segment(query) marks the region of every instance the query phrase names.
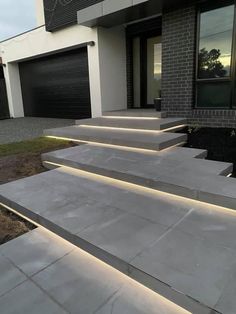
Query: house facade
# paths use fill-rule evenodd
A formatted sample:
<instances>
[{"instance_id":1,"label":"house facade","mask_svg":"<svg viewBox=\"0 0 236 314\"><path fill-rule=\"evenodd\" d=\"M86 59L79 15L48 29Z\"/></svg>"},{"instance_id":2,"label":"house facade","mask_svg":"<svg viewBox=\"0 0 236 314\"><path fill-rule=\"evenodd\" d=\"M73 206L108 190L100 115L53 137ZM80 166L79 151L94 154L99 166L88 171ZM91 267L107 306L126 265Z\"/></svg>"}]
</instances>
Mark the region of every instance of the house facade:
<instances>
[{"instance_id":1,"label":"house facade","mask_svg":"<svg viewBox=\"0 0 236 314\"><path fill-rule=\"evenodd\" d=\"M162 98L162 110L172 117L186 117L192 125L236 128L236 36L235 1L133 0L37 0L38 27L34 30L5 41L0 44L0 50L7 90L10 115L14 117L29 116L72 118L84 118L101 116L102 112L130 108L152 108L157 98Z\"/></svg>"}]
</instances>

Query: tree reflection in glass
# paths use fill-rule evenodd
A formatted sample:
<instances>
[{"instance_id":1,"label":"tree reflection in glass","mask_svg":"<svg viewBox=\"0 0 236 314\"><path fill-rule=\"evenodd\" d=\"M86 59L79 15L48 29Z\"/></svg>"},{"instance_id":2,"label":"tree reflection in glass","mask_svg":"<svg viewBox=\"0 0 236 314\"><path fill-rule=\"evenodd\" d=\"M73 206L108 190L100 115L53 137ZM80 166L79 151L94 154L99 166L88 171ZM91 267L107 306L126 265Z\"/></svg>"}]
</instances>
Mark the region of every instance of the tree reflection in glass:
<instances>
[{"instance_id":1,"label":"tree reflection in glass","mask_svg":"<svg viewBox=\"0 0 236 314\"><path fill-rule=\"evenodd\" d=\"M228 6L219 8L209 11L205 11L201 13L200 20L200 39L199 43L198 64L198 78L200 79L215 78L226 77L230 76L231 66L232 35L233 33L234 11L234 5L230 5Z\"/></svg>"}]
</instances>

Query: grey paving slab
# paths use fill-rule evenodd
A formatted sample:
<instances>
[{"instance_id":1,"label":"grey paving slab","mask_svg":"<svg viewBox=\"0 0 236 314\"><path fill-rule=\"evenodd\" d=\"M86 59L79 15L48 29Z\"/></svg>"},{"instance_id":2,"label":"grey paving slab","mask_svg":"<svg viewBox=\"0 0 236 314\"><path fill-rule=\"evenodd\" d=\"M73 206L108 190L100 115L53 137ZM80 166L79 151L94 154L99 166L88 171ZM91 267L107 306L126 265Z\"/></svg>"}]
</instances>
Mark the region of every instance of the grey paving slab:
<instances>
[{"instance_id":1,"label":"grey paving slab","mask_svg":"<svg viewBox=\"0 0 236 314\"><path fill-rule=\"evenodd\" d=\"M206 239L209 243L212 242L212 243L229 249L236 250L236 242L231 240L236 238L236 212L230 211L229 210L227 216L221 208L214 208L214 209L210 206L208 207L207 205L203 207L193 211L179 224L177 228L182 231L201 238Z\"/></svg>"},{"instance_id":2,"label":"grey paving slab","mask_svg":"<svg viewBox=\"0 0 236 314\"><path fill-rule=\"evenodd\" d=\"M88 191L86 188L86 180L80 189L75 185L71 185L73 178L69 175L62 175L56 172L47 172L45 177L45 173L40 174L35 176L29 177L26 181L18 180L14 182L13 190L8 189L7 185L1 185L0 187L2 194L5 198L17 200L18 205L29 208L33 208L35 214L40 214L40 213L52 208L52 203L54 208L63 208L71 203L76 202L78 206L85 203L89 193L93 196L95 194L96 184L93 185L93 190L89 189ZM43 193L39 193L39 191L43 191ZM12 198L13 194L14 195L13 199Z\"/></svg>"},{"instance_id":3,"label":"grey paving slab","mask_svg":"<svg viewBox=\"0 0 236 314\"><path fill-rule=\"evenodd\" d=\"M220 206L229 208L236 209L236 182L235 178L228 178L220 177L216 179L218 180L210 180L209 178L205 180L200 189L198 197L200 201L218 204Z\"/></svg>"},{"instance_id":4,"label":"grey paving slab","mask_svg":"<svg viewBox=\"0 0 236 314\"><path fill-rule=\"evenodd\" d=\"M204 239L188 234L178 230L173 230L160 240L154 245L147 249L134 259L131 264L137 268L144 270L153 276L157 277L167 283L173 288L183 292L189 296L193 296L201 303L209 306L213 308L220 297L228 280L231 273L235 270L236 264L236 251L210 243Z\"/></svg>"},{"instance_id":5,"label":"grey paving slab","mask_svg":"<svg viewBox=\"0 0 236 314\"><path fill-rule=\"evenodd\" d=\"M174 159L193 158L197 158L204 159L206 158L208 153L207 150L197 149L193 148L181 147L175 147L168 149L155 153L163 157L173 158Z\"/></svg>"},{"instance_id":6,"label":"grey paving slab","mask_svg":"<svg viewBox=\"0 0 236 314\"><path fill-rule=\"evenodd\" d=\"M3 144L28 140L38 137L43 136L44 129L68 126L74 124L74 120L62 119L42 118L26 117L24 118L18 118L14 119L0 120L0 144Z\"/></svg>"},{"instance_id":7,"label":"grey paving slab","mask_svg":"<svg viewBox=\"0 0 236 314\"><path fill-rule=\"evenodd\" d=\"M99 177L90 178L85 175L74 175L67 170L60 169L44 173L4 185L0 185L0 194L3 199L7 199L22 207L33 211L38 216L41 199L45 198L46 206L42 207L40 213L59 221L61 219L66 224L66 219L70 214L73 218L77 214L82 219L87 220L84 225L97 223L101 217L105 218L110 216L112 220L114 217L118 218L126 213L133 213L141 218L145 218L152 222L167 226L171 226L184 216L189 209L188 201L184 201L176 205L176 198L174 197L157 194L151 194L124 186L122 184L113 184L105 179L102 181ZM60 207L57 200L63 198L62 206ZM66 188L63 191L61 185ZM82 217L84 213L88 217ZM45 182L49 183L46 186ZM97 213L94 212L97 208ZM72 226L69 223L68 227ZM79 223L77 228L80 228ZM25 197L27 190L27 197Z\"/></svg>"},{"instance_id":8,"label":"grey paving slab","mask_svg":"<svg viewBox=\"0 0 236 314\"><path fill-rule=\"evenodd\" d=\"M132 214L127 214L116 219L95 224L78 233L78 235L87 241L99 247L115 256L117 256L125 262L129 262L133 258L145 248L155 242L158 238L162 236L167 229L167 227L156 223L153 223L143 218L136 216Z\"/></svg>"},{"instance_id":9,"label":"grey paving slab","mask_svg":"<svg viewBox=\"0 0 236 314\"><path fill-rule=\"evenodd\" d=\"M155 130L153 131L163 130L179 126L183 126L187 123L187 119L179 118L170 118L158 119L160 118L152 119L146 119L142 118L138 119L126 118L127 119L117 117L115 118L104 117L100 117L98 118L89 119L81 120L77 120L76 123L78 125L84 125L94 127L92 126L98 127L121 128L129 129L146 130Z\"/></svg>"},{"instance_id":10,"label":"grey paving slab","mask_svg":"<svg viewBox=\"0 0 236 314\"><path fill-rule=\"evenodd\" d=\"M6 293L18 285L26 280L27 278L24 274L7 259L0 254L0 296Z\"/></svg>"},{"instance_id":11,"label":"grey paving slab","mask_svg":"<svg viewBox=\"0 0 236 314\"><path fill-rule=\"evenodd\" d=\"M23 264L31 269L36 261L32 256L37 255L39 265L45 264L45 258L42 249L42 239L52 248L51 256L54 256L52 263L47 265L36 274L30 274L25 266L22 270L31 276L23 282L18 282L18 273L12 271L11 276L15 281L15 286L0 297L0 311L4 314L11 314L46 313L50 314L59 313L106 313L114 305L114 313L140 313L144 314L148 313L167 314L179 313L184 314L188 312L141 285L118 271L83 251L77 248L70 252L71 248L71 244L63 240L54 234L40 227L35 230L27 234L27 240L28 246L25 250L26 240L25 235L11 241L0 247L0 252L11 252L13 248L17 246L22 249L17 249L16 254L10 256L14 263L21 267L17 254L21 254L21 262L24 252L25 256ZM63 246L70 253L58 259L58 253ZM0 283L6 283L4 276L1 267ZM29 242L32 236L32 243ZM5 249L9 246L9 250Z\"/></svg>"},{"instance_id":12,"label":"grey paving slab","mask_svg":"<svg viewBox=\"0 0 236 314\"><path fill-rule=\"evenodd\" d=\"M177 202L175 197L163 197L163 195L154 195L155 192L149 194L145 191L139 190L136 188L133 190L128 190L123 196L112 201L112 205L117 208L122 209L128 212L128 213L132 213L138 216L148 220L151 222L160 224L169 227L175 224L180 220L188 213L191 208L194 208L195 204L191 204L191 207L190 206L189 200L184 200L181 202Z\"/></svg>"},{"instance_id":13,"label":"grey paving slab","mask_svg":"<svg viewBox=\"0 0 236 314\"><path fill-rule=\"evenodd\" d=\"M43 160L54 163L79 169L105 176L140 185L169 193L210 203L229 208L236 209L236 179L223 177L222 175L226 175L232 171L232 164L199 159L195 158L171 158L154 154L152 155L101 147L93 145L85 145L67 150L59 151L43 155ZM52 164L48 164L49 170Z\"/></svg>"},{"instance_id":14,"label":"grey paving slab","mask_svg":"<svg viewBox=\"0 0 236 314\"><path fill-rule=\"evenodd\" d=\"M69 313L64 310L55 302L50 298L39 288L32 282L28 280L17 287L10 292L0 298L0 308L1 314L40 314L44 313L51 314L64 314Z\"/></svg>"},{"instance_id":15,"label":"grey paving slab","mask_svg":"<svg viewBox=\"0 0 236 314\"><path fill-rule=\"evenodd\" d=\"M85 314L93 313L101 306L125 283L125 276L119 276L119 273L115 271L110 267L105 267L102 263L94 261L88 254L75 251L70 254L61 260L52 265L32 278L32 279L45 290L54 298L60 302L70 313L87 313Z\"/></svg>"},{"instance_id":16,"label":"grey paving slab","mask_svg":"<svg viewBox=\"0 0 236 314\"><path fill-rule=\"evenodd\" d=\"M18 238L13 241L8 242L4 245L0 247L0 252L25 273L29 276L43 269L52 263L61 258L70 252L74 249L73 245L61 239L59 246L56 240L58 237L50 233L50 237L47 231L41 228L38 228Z\"/></svg>"},{"instance_id":17,"label":"grey paving slab","mask_svg":"<svg viewBox=\"0 0 236 314\"><path fill-rule=\"evenodd\" d=\"M168 307L166 305L164 301L161 297L156 295L153 293L144 293L143 289L137 289L137 283L133 282L129 282L122 287L118 292L114 294L110 300L100 309L95 313L100 314L111 314L109 313L118 314L139 314L143 313L154 314L185 314L190 313L180 308L177 308L176 305L170 303ZM159 297L160 302L157 301Z\"/></svg>"},{"instance_id":18,"label":"grey paving slab","mask_svg":"<svg viewBox=\"0 0 236 314\"><path fill-rule=\"evenodd\" d=\"M35 221L40 215L40 223L59 235L71 241L93 255L132 277L178 304L190 310L193 305L198 308L193 313L208 313L208 307L214 307L222 295L229 275L236 269L236 252L234 244L233 219L230 224L232 212L228 212L210 205L203 204L169 195L128 185L80 172L76 175L74 171L64 168L40 174L41 179L37 181L37 176L0 186L0 195L8 205L10 203L26 215ZM214 234L201 233L205 226L200 223L204 218L194 219L194 212L204 215L204 208L207 208L206 220L211 224L209 213L216 211L216 216L222 211L221 219L222 239L217 234L215 244L213 240ZM31 257L37 255L39 268L45 263L45 258L40 254L27 254L29 261L29 269L34 268L35 259ZM8 255L11 259L27 273L27 263L22 256ZM33 199L36 208L45 194L48 204L42 211L34 213ZM57 213L58 205L57 201L62 192L65 201ZM192 233L185 228L185 220L192 224ZM50 271L45 273L43 281L50 282ZM80 195L84 196L87 192L87 204L84 198L80 202ZM54 249L51 254L63 260ZM51 188L53 194L51 199L48 192ZM38 244L40 252L42 246L40 240ZM27 198L22 196L27 190ZM54 266L53 265L46 267L45 271ZM62 190L63 182L67 189ZM21 190L22 184L26 190ZM84 221L84 227L79 223ZM78 220L75 218L78 211ZM216 224L213 218L212 225ZM96 214L96 201L98 210ZM43 184L47 181L48 185Z\"/></svg>"},{"instance_id":19,"label":"grey paving slab","mask_svg":"<svg viewBox=\"0 0 236 314\"><path fill-rule=\"evenodd\" d=\"M236 273L234 270L230 275L220 298L217 303L215 307L220 313L229 314L235 314L236 310L236 297L235 299L236 291L236 283L235 279L236 277Z\"/></svg>"},{"instance_id":20,"label":"grey paving slab","mask_svg":"<svg viewBox=\"0 0 236 314\"><path fill-rule=\"evenodd\" d=\"M50 220L52 220L59 226L69 231L74 234L76 234L89 227L101 223L107 223L114 220L126 215L126 211L108 205L104 202L92 200L88 200L85 204L79 205L76 203L72 203L64 208L54 208L45 212L44 213L44 217Z\"/></svg>"},{"instance_id":21,"label":"grey paving slab","mask_svg":"<svg viewBox=\"0 0 236 314\"><path fill-rule=\"evenodd\" d=\"M102 174L115 177L116 172L121 180L123 175L123 181L129 181L126 175L130 176L132 175L137 178L137 181L151 179L161 180L162 175L174 175L181 180L183 174L191 173L194 176L199 176L207 174L226 175L232 173L233 167L232 163L227 163L207 160L196 158L185 158L184 153L180 154L182 158L178 157L176 152L172 156L159 152L155 154L148 154L121 150L93 145L82 145L80 146L49 153L42 155L43 161L49 161L76 168L82 169L96 173Z\"/></svg>"},{"instance_id":22,"label":"grey paving slab","mask_svg":"<svg viewBox=\"0 0 236 314\"><path fill-rule=\"evenodd\" d=\"M123 110L109 111L103 112L103 116L112 116L131 117L153 117L164 118L168 115L167 114L166 112L157 112L156 110L152 109L129 109L127 110Z\"/></svg>"},{"instance_id":23,"label":"grey paving slab","mask_svg":"<svg viewBox=\"0 0 236 314\"><path fill-rule=\"evenodd\" d=\"M139 152L137 151L135 155L137 160L142 160L144 155L145 156L149 155L153 156L157 156L159 158L180 159L180 160L188 158L192 158L205 159L207 156L207 151L205 150L191 148L183 147L171 147L171 148L160 151L151 151ZM71 147L69 148L55 151L48 153L42 154L42 156L48 156L53 155L51 156L66 157L75 154L75 148L78 148L76 147ZM83 148L85 150L90 147L95 149L101 147L99 144L83 144ZM128 150L124 147L118 147L120 146L116 147L115 151L119 154L119 152L127 151ZM227 164L228 166L227 162L222 164ZM110 148L111 150L112 152L112 148Z\"/></svg>"},{"instance_id":24,"label":"grey paving slab","mask_svg":"<svg viewBox=\"0 0 236 314\"><path fill-rule=\"evenodd\" d=\"M153 150L160 150L176 145L183 144L187 139L187 135L179 133L157 132L146 132L127 130L115 130L113 129L108 131L103 129L96 129L84 126L73 126L69 127L60 128L45 130L44 133L47 136L51 136L67 138L73 139L75 140L95 142L99 143L123 146Z\"/></svg>"},{"instance_id":25,"label":"grey paving slab","mask_svg":"<svg viewBox=\"0 0 236 314\"><path fill-rule=\"evenodd\" d=\"M148 313L165 314L180 313L184 314L188 312L172 303L148 289L144 287L112 268L78 249L33 277L33 280L51 296L60 303L71 313L111 313L111 308L114 313L140 313L144 314Z\"/></svg>"}]
</instances>

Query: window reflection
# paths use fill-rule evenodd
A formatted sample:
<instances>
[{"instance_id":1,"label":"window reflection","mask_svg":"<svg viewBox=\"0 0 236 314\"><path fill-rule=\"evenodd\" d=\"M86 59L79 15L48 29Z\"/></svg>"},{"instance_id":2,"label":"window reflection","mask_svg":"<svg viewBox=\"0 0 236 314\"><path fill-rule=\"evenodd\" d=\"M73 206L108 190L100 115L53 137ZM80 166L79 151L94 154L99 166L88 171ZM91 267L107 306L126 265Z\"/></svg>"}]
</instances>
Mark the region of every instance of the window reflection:
<instances>
[{"instance_id":1,"label":"window reflection","mask_svg":"<svg viewBox=\"0 0 236 314\"><path fill-rule=\"evenodd\" d=\"M231 66L232 35L233 33L234 11L234 5L228 6L201 13L200 18L200 31L198 65L198 78L202 79L226 77L230 76Z\"/></svg>"}]
</instances>

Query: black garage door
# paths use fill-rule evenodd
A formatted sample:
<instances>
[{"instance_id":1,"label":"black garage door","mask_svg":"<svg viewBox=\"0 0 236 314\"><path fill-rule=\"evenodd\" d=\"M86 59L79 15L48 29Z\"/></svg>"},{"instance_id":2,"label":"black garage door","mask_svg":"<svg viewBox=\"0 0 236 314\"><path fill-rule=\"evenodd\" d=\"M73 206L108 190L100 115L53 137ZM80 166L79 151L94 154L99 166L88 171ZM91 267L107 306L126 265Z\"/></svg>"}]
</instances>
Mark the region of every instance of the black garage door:
<instances>
[{"instance_id":1,"label":"black garage door","mask_svg":"<svg viewBox=\"0 0 236 314\"><path fill-rule=\"evenodd\" d=\"M70 118L74 119L87 118L91 117L90 91L89 86L88 58L87 53L87 48L81 48L78 50L73 50L53 55L20 63L19 66L21 81L25 116L61 118Z\"/></svg>"}]
</instances>

